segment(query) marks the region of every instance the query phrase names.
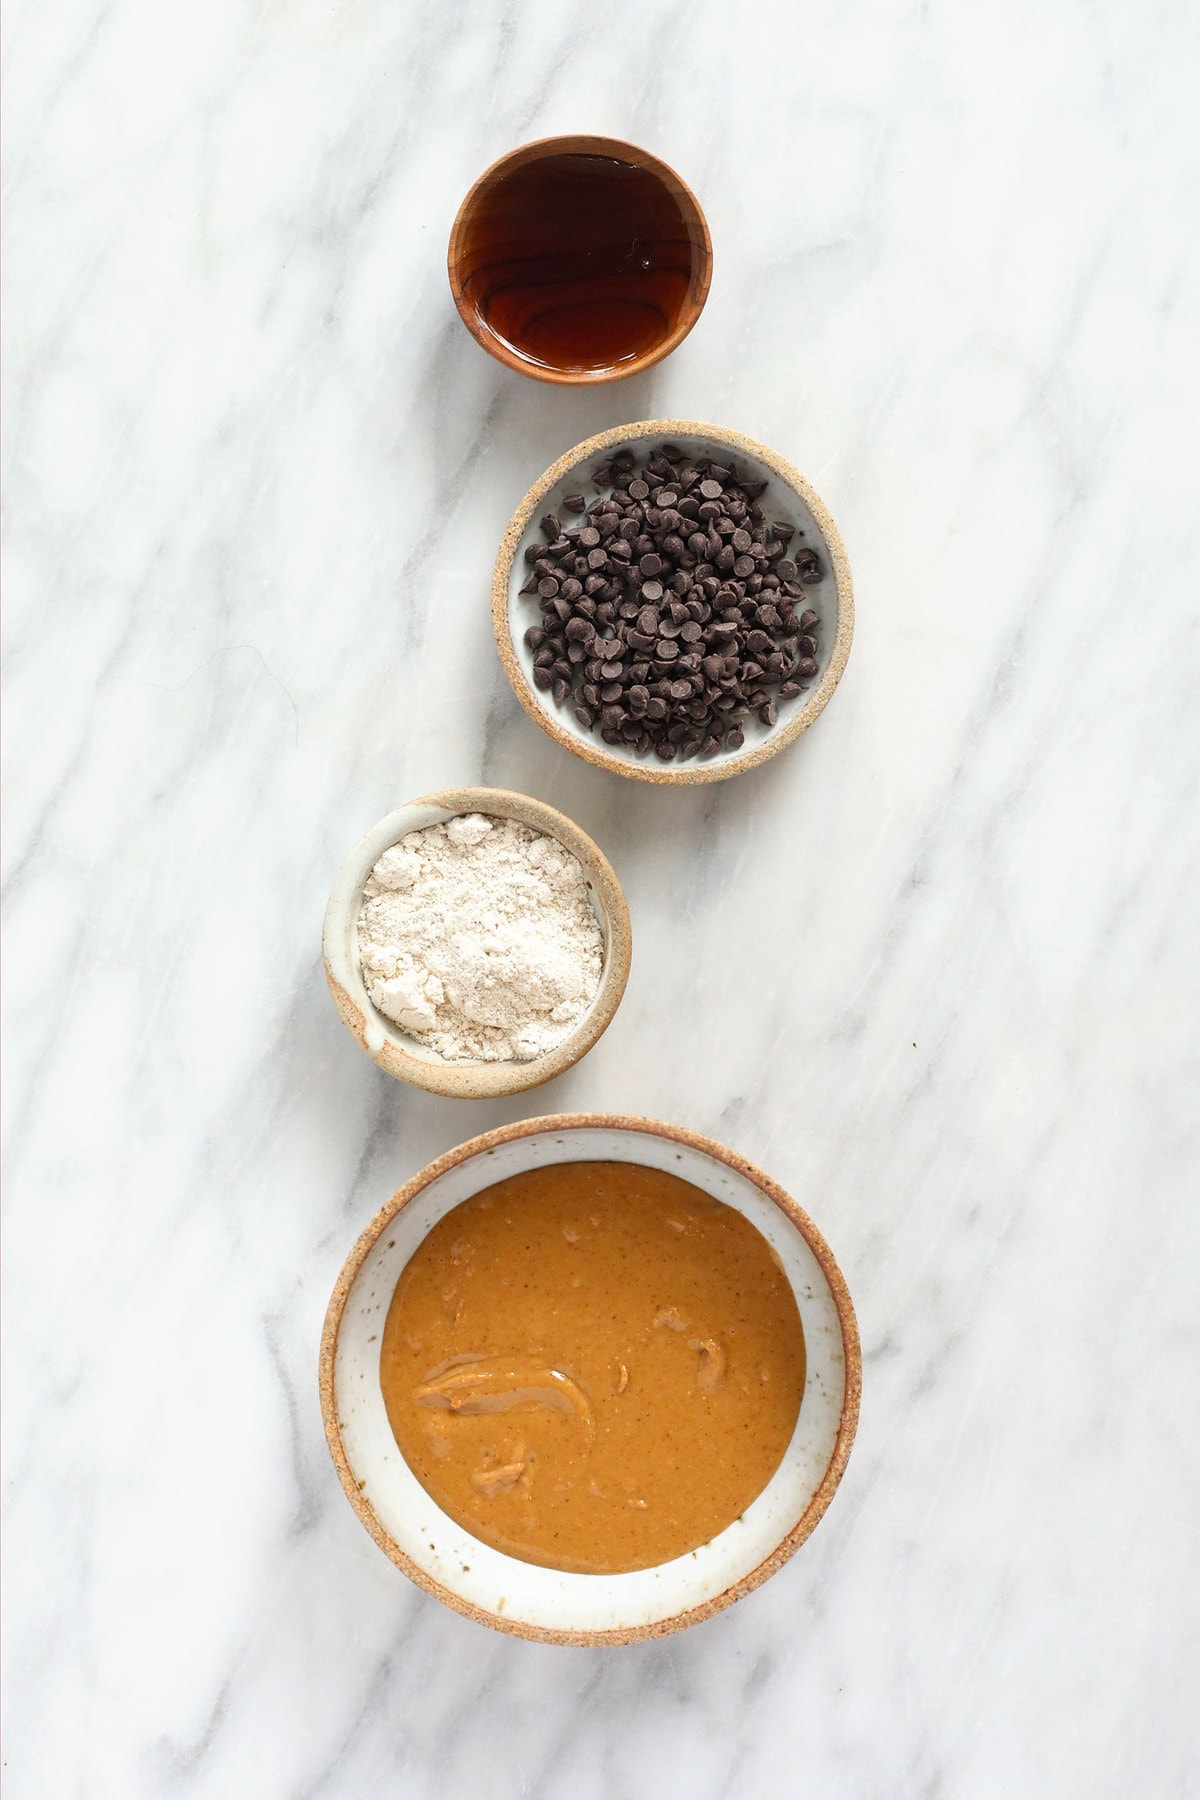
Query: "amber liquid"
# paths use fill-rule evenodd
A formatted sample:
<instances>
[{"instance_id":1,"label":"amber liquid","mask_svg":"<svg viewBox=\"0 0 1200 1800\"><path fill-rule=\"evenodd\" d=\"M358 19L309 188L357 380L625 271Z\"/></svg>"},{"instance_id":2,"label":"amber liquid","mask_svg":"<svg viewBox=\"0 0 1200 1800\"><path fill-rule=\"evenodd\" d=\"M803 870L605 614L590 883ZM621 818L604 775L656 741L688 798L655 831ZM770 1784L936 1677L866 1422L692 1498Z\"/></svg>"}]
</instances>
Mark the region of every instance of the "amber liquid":
<instances>
[{"instance_id":1,"label":"amber liquid","mask_svg":"<svg viewBox=\"0 0 1200 1800\"><path fill-rule=\"evenodd\" d=\"M631 363L654 349L673 333L702 266L703 248L672 192L659 176L624 162L594 155L568 154L532 160L484 189L466 228L463 295L485 328L530 362L565 372L593 372Z\"/></svg>"}]
</instances>

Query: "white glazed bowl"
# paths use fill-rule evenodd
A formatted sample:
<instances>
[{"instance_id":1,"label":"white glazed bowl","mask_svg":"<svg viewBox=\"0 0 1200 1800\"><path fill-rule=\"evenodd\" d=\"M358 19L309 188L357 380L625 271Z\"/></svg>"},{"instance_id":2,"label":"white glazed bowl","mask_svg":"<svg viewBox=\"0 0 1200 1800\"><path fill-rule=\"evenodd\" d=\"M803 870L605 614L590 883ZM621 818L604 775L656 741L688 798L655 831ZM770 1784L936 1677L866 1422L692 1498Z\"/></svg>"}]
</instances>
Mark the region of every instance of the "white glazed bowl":
<instances>
[{"instance_id":1,"label":"white glazed bowl","mask_svg":"<svg viewBox=\"0 0 1200 1800\"><path fill-rule=\"evenodd\" d=\"M853 638L854 606L849 562L835 522L807 480L775 451L739 433L697 421L652 420L606 430L574 447L540 477L519 505L501 543L493 578L492 602L493 628L502 664L518 699L532 719L561 745L595 765L627 777L662 784L694 785L725 779L758 766L796 740L817 719L831 697L844 671ZM577 491L598 497L589 475L614 451L626 446L644 451L664 443L675 444L692 457L712 456L735 461L740 472L770 483L762 502L768 519L788 522L804 535L797 546L815 549L824 564L824 579L806 591L802 607L810 604L821 614L816 675L807 693L780 703L777 724L768 728L753 712L743 723L744 745L683 763L662 763L652 752L642 755L625 745L610 745L575 719L571 705L561 707L534 683L532 653L524 641L525 629L542 621L535 598L519 594L528 572L523 553L528 545L541 541L540 519L551 511L567 519L563 497Z\"/></svg>"},{"instance_id":2,"label":"white glazed bowl","mask_svg":"<svg viewBox=\"0 0 1200 1800\"><path fill-rule=\"evenodd\" d=\"M356 843L337 876L327 907L323 933L323 957L328 984L343 1024L380 1067L399 1080L446 1096L471 1099L492 1098L533 1088L564 1072L587 1052L607 1028L623 995L631 962L631 929L627 903L614 871L593 840L576 823L543 802L502 789L471 787L439 791L414 801L385 817ZM512 819L560 842L580 862L605 944L599 987L586 1013L558 1045L528 1062L449 1061L414 1039L374 1007L366 991L357 954L357 921L364 885L380 856L404 835L464 813L478 813Z\"/></svg>"},{"instance_id":3,"label":"white glazed bowl","mask_svg":"<svg viewBox=\"0 0 1200 1800\"><path fill-rule=\"evenodd\" d=\"M722 1145L670 1125L615 1115L577 1113L523 1121L476 1137L427 1166L388 1202L355 1244L336 1284L326 1317L320 1357L320 1393L327 1437L342 1486L376 1544L420 1587L475 1620L519 1636L557 1643L607 1644L665 1635L705 1618L759 1585L789 1558L816 1526L842 1476L855 1432L862 1377L857 1328L848 1290L830 1251L806 1214L769 1178ZM406 1465L387 1420L379 1378L380 1342L397 1278L424 1237L450 1209L488 1185L526 1169L577 1160L624 1161L670 1171L740 1211L762 1232L781 1259L800 1308L807 1353L806 1387L793 1438L775 1476L743 1516L698 1550L654 1568L616 1575L580 1575L525 1563L482 1544L440 1510Z\"/></svg>"}]
</instances>

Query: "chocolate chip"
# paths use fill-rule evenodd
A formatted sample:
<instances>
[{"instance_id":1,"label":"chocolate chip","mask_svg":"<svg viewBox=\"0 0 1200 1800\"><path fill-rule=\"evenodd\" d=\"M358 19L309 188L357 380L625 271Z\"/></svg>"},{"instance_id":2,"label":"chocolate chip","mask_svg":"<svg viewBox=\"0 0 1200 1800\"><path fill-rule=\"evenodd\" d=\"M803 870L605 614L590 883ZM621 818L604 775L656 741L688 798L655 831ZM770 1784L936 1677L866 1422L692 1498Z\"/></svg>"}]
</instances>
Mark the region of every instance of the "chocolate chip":
<instances>
[{"instance_id":1,"label":"chocolate chip","mask_svg":"<svg viewBox=\"0 0 1200 1800\"><path fill-rule=\"evenodd\" d=\"M580 726L642 755L653 749L663 760L713 754L723 740L731 750L745 742L741 723L754 711L769 729L778 719L778 706L806 690L816 670L816 611L796 615L793 602L825 573L817 555L803 547L793 561L783 553L795 529L780 522L767 527L757 500L766 487L715 461L693 465L677 450L650 455L641 475L633 451L621 451L594 474L598 485L612 490L587 504L581 494L565 497L563 513L587 513L581 526L563 534L559 516L550 512L539 522L544 543L528 545L523 555L531 573L521 593L535 600L543 621L525 630L535 685L571 707Z\"/></svg>"}]
</instances>

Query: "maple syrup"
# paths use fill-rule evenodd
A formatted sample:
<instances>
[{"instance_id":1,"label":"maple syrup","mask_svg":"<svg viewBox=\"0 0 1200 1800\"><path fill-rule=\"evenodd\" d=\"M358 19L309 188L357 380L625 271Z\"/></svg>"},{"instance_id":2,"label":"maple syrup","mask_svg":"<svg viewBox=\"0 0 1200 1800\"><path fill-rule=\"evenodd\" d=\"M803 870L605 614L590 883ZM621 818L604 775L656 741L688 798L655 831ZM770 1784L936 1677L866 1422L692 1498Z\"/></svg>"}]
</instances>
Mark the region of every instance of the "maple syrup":
<instances>
[{"instance_id":1,"label":"maple syrup","mask_svg":"<svg viewBox=\"0 0 1200 1800\"><path fill-rule=\"evenodd\" d=\"M464 224L460 266L463 299L481 327L523 359L544 369L577 373L613 370L643 360L676 331L704 274L708 251L702 232L664 178L654 171L604 155L570 153L533 158L483 185Z\"/></svg>"}]
</instances>

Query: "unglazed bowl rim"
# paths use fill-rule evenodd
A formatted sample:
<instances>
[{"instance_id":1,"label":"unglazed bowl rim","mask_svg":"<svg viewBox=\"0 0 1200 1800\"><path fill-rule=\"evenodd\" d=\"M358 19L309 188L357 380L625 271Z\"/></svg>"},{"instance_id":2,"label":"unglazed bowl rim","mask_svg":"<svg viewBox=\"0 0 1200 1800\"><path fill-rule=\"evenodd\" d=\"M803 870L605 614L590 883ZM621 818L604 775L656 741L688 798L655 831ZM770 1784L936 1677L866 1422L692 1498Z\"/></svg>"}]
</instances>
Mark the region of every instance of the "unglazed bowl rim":
<instances>
[{"instance_id":1,"label":"unglazed bowl rim","mask_svg":"<svg viewBox=\"0 0 1200 1800\"><path fill-rule=\"evenodd\" d=\"M461 201L452 226L447 251L447 267L452 296L460 317L473 338L489 355L514 372L552 385L570 387L598 386L624 380L645 372L671 354L693 329L705 306L711 286L713 263L712 241L707 219L693 190L671 165L650 151L624 140L595 134L564 134L530 141L508 151L483 170ZM467 221L481 191L501 173L552 155L606 155L652 172L679 189L693 212L688 225L698 227L702 248L702 263L676 325L659 344L626 363L597 370L565 370L535 363L487 328L465 297L460 265Z\"/></svg>"},{"instance_id":2,"label":"unglazed bowl rim","mask_svg":"<svg viewBox=\"0 0 1200 1800\"><path fill-rule=\"evenodd\" d=\"M539 1642L588 1646L624 1644L673 1634L716 1614L761 1585L787 1562L810 1536L829 1505L845 1470L856 1433L861 1397L862 1367L857 1321L847 1284L828 1244L809 1216L778 1183L736 1152L717 1141L674 1124L633 1116L603 1113L572 1113L537 1117L496 1128L468 1140L430 1162L392 1196L356 1240L338 1276L326 1312L319 1355L319 1393L327 1442L341 1485L365 1529L385 1555L419 1587L463 1615L507 1634ZM844 1390L837 1432L825 1473L800 1517L759 1564L719 1594L662 1619L612 1630L585 1630L540 1626L478 1605L444 1585L409 1556L383 1526L352 1469L342 1439L336 1395L336 1362L340 1328L357 1279L384 1230L433 1182L457 1166L502 1145L537 1135L596 1130L645 1135L685 1146L723 1164L753 1185L783 1213L807 1244L826 1283L841 1334L844 1358ZM517 1559L506 1558L518 1569L527 1567Z\"/></svg>"},{"instance_id":3,"label":"unglazed bowl rim","mask_svg":"<svg viewBox=\"0 0 1200 1800\"><path fill-rule=\"evenodd\" d=\"M578 824L545 802L511 790L480 786L443 789L410 801L383 818L357 841L340 866L326 909L322 941L325 976L343 1025L381 1069L400 1081L450 1098L493 1098L533 1089L565 1072L590 1050L610 1024L624 993L631 963L632 937L628 905L615 871L596 843ZM599 989L585 1014L564 1039L547 1052L527 1062L451 1061L405 1048L404 1034L372 1006L349 945L365 881L384 846L380 839L394 828L390 844L411 831L466 813L488 814L524 823L561 843L581 864L600 916L605 942Z\"/></svg>"},{"instance_id":4,"label":"unglazed bowl rim","mask_svg":"<svg viewBox=\"0 0 1200 1800\"><path fill-rule=\"evenodd\" d=\"M501 540L493 573L492 596L493 630L502 666L520 704L535 723L564 748L595 766L627 778L663 785L696 785L728 779L758 767L797 740L816 721L838 687L850 653L854 627L853 589L848 557L834 519L806 478L780 455L762 443L733 430L698 421L667 419L642 421L602 431L572 447L542 474L521 500ZM802 702L791 707L758 745L735 751L720 751L704 763L671 764L615 756L599 738L582 738L559 721L549 703L543 704L527 677L514 641L510 612L510 592L514 562L529 525L543 499L560 481L601 453L654 437L669 442L676 437L694 437L754 459L770 469L807 507L822 534L835 584L838 616L833 645L819 678Z\"/></svg>"}]
</instances>

